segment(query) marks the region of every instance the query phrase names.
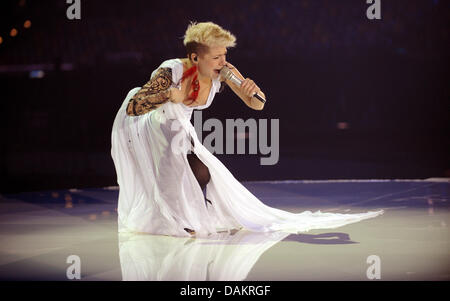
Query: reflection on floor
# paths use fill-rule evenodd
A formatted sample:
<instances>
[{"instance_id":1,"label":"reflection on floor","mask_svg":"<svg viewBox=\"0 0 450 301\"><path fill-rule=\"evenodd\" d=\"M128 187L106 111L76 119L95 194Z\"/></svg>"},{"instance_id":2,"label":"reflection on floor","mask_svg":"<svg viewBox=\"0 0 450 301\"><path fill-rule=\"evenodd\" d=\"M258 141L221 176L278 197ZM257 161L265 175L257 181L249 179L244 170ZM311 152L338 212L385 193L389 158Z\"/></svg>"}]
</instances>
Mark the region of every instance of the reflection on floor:
<instances>
[{"instance_id":1,"label":"reflection on floor","mask_svg":"<svg viewBox=\"0 0 450 301\"><path fill-rule=\"evenodd\" d=\"M384 209L385 215L332 230L317 230L297 235L282 233L252 233L244 230L221 233L209 239L182 238L144 234L122 235L117 234L117 187L94 189L34 192L0 196L0 280L66 280L79 272L82 280L367 280L374 277L383 280L450 280L449 190L450 182L447 178L422 180L374 180L247 182L245 186L268 205L293 212L314 211L352 213Z\"/></svg>"}]
</instances>

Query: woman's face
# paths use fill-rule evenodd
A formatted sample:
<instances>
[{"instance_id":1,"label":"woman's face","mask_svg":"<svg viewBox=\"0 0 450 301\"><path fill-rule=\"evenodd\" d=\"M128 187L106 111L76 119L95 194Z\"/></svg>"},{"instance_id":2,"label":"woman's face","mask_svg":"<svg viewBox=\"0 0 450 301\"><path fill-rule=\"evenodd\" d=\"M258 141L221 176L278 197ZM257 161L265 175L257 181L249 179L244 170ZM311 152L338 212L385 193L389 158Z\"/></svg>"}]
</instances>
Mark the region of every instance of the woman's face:
<instances>
[{"instance_id":1,"label":"woman's face","mask_svg":"<svg viewBox=\"0 0 450 301\"><path fill-rule=\"evenodd\" d=\"M217 47L208 47L209 51L198 57L198 66L199 72L202 76L212 78L210 79L215 79L219 78L220 74L220 70L226 63L226 57L227 51L226 47L215 46Z\"/></svg>"}]
</instances>

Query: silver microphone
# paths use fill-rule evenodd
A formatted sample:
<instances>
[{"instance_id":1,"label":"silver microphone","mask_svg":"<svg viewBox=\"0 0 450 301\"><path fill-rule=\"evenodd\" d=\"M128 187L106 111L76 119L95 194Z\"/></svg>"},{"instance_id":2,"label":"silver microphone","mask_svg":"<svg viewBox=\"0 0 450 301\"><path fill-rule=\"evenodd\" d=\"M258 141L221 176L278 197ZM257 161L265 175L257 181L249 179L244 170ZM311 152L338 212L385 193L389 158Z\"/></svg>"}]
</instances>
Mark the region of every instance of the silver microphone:
<instances>
[{"instance_id":1,"label":"silver microphone","mask_svg":"<svg viewBox=\"0 0 450 301\"><path fill-rule=\"evenodd\" d=\"M221 68L220 74L223 78L227 79L233 83L238 86L241 86L242 82L242 80L235 75L228 67L225 66ZM256 93L252 96L264 103L266 102L266 100Z\"/></svg>"}]
</instances>

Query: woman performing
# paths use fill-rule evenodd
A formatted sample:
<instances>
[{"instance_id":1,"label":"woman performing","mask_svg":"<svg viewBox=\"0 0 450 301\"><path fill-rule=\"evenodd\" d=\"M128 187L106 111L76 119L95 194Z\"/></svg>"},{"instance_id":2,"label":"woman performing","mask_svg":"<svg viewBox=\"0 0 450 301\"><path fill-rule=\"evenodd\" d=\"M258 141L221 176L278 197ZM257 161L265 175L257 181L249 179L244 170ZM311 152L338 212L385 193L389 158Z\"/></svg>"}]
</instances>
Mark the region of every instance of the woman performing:
<instances>
[{"instance_id":1,"label":"woman performing","mask_svg":"<svg viewBox=\"0 0 450 301\"><path fill-rule=\"evenodd\" d=\"M256 110L263 110L264 103L254 97L256 93L265 99L265 95L253 80L243 77L237 69L226 61L227 48L235 46L235 36L212 22L190 23L183 38L188 58L166 60L152 73L149 81L142 88L134 88L129 92L117 114L113 125L111 154L115 165L119 187L118 216L119 232L141 232L165 235L207 237L218 232L242 229L258 232L278 231L296 233L315 229L334 228L380 215L382 211L353 214L326 213L306 211L301 213L293 213L266 206L235 179L223 164L201 144L190 121L193 109L201 110L210 106L215 95L227 84L247 106ZM242 84L238 85L222 77L220 72L226 66L234 75L242 80Z\"/></svg>"}]
</instances>

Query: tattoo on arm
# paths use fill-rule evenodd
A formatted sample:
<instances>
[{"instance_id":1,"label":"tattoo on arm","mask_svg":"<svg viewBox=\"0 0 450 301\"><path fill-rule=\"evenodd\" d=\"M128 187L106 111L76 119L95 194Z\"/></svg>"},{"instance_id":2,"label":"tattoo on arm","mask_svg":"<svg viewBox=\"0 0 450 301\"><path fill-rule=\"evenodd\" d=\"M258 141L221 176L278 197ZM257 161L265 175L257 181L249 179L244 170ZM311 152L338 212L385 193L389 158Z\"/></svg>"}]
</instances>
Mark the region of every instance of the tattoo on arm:
<instances>
[{"instance_id":1,"label":"tattoo on arm","mask_svg":"<svg viewBox=\"0 0 450 301\"><path fill-rule=\"evenodd\" d=\"M142 115L151 111L159 107L170 99L170 88L172 84L172 70L169 68L160 68L156 73L130 100L126 109L127 115L135 116Z\"/></svg>"}]
</instances>

